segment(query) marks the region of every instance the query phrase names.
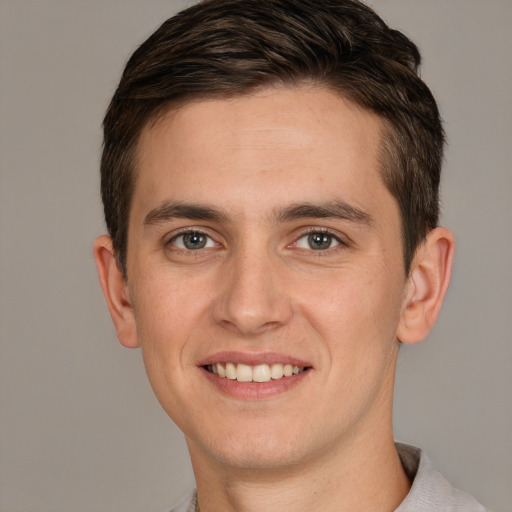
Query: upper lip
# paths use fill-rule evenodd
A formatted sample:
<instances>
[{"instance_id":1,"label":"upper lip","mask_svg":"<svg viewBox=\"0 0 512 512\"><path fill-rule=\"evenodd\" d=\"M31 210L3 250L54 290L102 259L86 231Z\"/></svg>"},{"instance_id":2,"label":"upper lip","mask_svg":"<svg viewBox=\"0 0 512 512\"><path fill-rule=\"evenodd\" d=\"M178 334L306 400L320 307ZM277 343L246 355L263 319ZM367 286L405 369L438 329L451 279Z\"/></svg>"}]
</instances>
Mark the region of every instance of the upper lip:
<instances>
[{"instance_id":1,"label":"upper lip","mask_svg":"<svg viewBox=\"0 0 512 512\"><path fill-rule=\"evenodd\" d=\"M228 351L220 351L205 358L198 363L198 366L205 366L220 363L225 363L229 362L234 363L240 363L252 366L262 364L266 364L270 365L275 364L290 364L299 367L308 367L312 366L311 363L296 357L280 353L272 352L250 352Z\"/></svg>"}]
</instances>

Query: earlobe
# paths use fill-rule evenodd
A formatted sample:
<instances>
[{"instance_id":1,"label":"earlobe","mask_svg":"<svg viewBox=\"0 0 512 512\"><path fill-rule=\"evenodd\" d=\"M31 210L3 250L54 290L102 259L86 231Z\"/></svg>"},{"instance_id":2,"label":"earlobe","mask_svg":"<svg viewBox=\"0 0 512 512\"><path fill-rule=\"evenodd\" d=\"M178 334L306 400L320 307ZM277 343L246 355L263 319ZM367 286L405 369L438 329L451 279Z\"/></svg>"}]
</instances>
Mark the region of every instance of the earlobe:
<instances>
[{"instance_id":1,"label":"earlobe","mask_svg":"<svg viewBox=\"0 0 512 512\"><path fill-rule=\"evenodd\" d=\"M455 245L453 233L446 228L436 228L427 235L426 239L417 250L412 263L406 286L406 290L396 337L404 343L415 343L424 339L428 334L437 320L450 280Z\"/></svg>"},{"instance_id":2,"label":"earlobe","mask_svg":"<svg viewBox=\"0 0 512 512\"><path fill-rule=\"evenodd\" d=\"M100 284L104 294L111 317L115 326L118 338L122 345L128 348L134 348L139 347L135 318L133 309L126 280L122 273L118 267L110 237L104 235L97 238L94 245L94 257L96 262Z\"/></svg>"}]
</instances>

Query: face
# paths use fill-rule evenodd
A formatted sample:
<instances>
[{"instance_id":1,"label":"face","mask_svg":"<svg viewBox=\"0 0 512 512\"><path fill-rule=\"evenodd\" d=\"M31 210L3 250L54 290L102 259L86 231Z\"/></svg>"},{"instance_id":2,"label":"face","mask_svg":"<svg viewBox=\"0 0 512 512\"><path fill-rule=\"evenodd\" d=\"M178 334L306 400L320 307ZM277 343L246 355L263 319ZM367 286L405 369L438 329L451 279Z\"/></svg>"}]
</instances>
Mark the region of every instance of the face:
<instances>
[{"instance_id":1,"label":"face","mask_svg":"<svg viewBox=\"0 0 512 512\"><path fill-rule=\"evenodd\" d=\"M127 291L136 322L137 334L150 382L163 407L185 433L193 457L232 467L264 468L298 464L318 458L357 439L377 439L390 419L397 343L396 333L403 301L405 284L398 206L380 179L378 154L382 126L377 117L322 88L271 89L235 99L206 100L185 105L144 130L138 150L137 177L130 217L127 265Z\"/></svg>"}]
</instances>

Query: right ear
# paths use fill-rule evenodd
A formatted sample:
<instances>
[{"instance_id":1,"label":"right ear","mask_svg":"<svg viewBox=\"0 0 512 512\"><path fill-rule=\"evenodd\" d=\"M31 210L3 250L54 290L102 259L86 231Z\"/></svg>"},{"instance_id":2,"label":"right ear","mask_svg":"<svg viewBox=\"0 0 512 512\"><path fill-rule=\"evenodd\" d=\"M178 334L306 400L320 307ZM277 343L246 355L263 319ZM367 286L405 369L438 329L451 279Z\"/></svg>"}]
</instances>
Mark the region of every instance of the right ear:
<instances>
[{"instance_id":1,"label":"right ear","mask_svg":"<svg viewBox=\"0 0 512 512\"><path fill-rule=\"evenodd\" d=\"M100 284L104 294L110 314L114 323L118 338L121 344L128 348L135 348L139 346L135 317L125 277L119 268L114 253L112 241L109 236L103 235L97 238L94 244L94 256L98 272Z\"/></svg>"}]
</instances>

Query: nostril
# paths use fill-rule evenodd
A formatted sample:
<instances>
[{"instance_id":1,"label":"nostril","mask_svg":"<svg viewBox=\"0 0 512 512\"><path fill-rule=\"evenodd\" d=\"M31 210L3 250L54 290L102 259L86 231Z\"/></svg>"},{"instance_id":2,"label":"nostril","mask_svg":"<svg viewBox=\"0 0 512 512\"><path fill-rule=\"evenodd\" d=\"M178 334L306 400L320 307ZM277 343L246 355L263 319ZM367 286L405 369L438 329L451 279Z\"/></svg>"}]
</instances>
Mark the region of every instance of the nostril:
<instances>
[{"instance_id":1,"label":"nostril","mask_svg":"<svg viewBox=\"0 0 512 512\"><path fill-rule=\"evenodd\" d=\"M270 330L284 324L291 318L291 308L286 293L280 283L280 277L272 262L268 259L268 255L257 249L261 247L261 240L256 240L254 244L248 243L241 253L236 255L219 275L219 280L217 284L218 295L216 300L212 302L213 316L216 322L224 328L234 330L244 335L256 334Z\"/></svg>"}]
</instances>

